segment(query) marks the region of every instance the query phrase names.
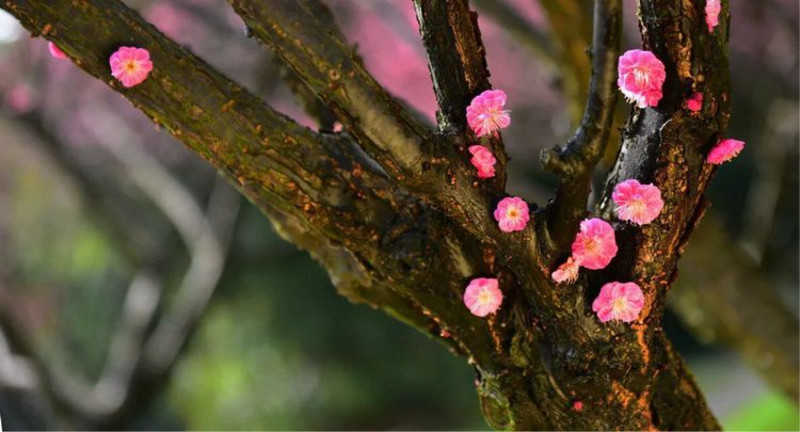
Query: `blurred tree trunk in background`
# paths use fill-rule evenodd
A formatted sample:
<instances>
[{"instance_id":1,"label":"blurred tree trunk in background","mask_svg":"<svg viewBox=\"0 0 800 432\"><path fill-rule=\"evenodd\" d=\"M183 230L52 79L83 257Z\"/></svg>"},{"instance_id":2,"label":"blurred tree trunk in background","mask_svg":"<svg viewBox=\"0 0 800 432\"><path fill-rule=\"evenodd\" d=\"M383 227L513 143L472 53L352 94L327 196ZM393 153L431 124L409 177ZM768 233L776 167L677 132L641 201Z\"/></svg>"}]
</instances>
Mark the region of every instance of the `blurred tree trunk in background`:
<instances>
[{"instance_id":1,"label":"blurred tree trunk in background","mask_svg":"<svg viewBox=\"0 0 800 432\"><path fill-rule=\"evenodd\" d=\"M685 365L664 334L661 324L667 292L677 277L678 258L709 204L703 194L716 169L705 163L705 155L726 131L731 110L728 56L729 13L725 1L719 27L712 33L706 28L703 2L639 0L637 13L644 47L664 62L668 75L659 107L631 110L595 213L612 221L611 191L616 183L631 178L659 185L666 203L661 218L644 228L616 224L619 253L609 268L581 276L575 284L555 286L549 274L570 255L570 245L587 210L592 178L612 132L617 104L616 67L620 50L622 1L542 1L558 43L564 68L564 88L571 100L585 99L585 105L574 104L573 118L582 120L572 140L542 155L543 165L560 179L554 200L535 211L525 232L511 234L499 231L491 212L505 193L507 159L500 135L481 139L497 155L496 178L477 182L466 148L479 140L466 126L465 109L474 96L491 87L477 19L466 0L414 0L438 105L437 129L431 130L374 79L336 25L331 12L318 0L228 0L247 26L247 33L274 52L288 71L293 90L323 127L317 132L297 124L152 27L119 0L2 0L2 6L32 33L53 41L80 67L118 91L155 122L215 167L270 219L279 233L321 261L342 296L380 309L441 341L475 367L477 389L485 417L493 427L512 429L716 429L720 428ZM637 281L647 298L640 318L631 325L598 323L589 305L604 281ZM147 47L156 66L149 79L135 88L123 88L109 76L107 58L120 46ZM468 280L482 276L498 277L505 299L498 314L483 320L470 314L461 301ZM704 109L696 116L682 109L682 102L695 91L705 94ZM328 131L334 119L343 124L343 132ZM157 375L140 364L135 373ZM591 38L590 57L583 49ZM164 360L161 374L173 363Z\"/></svg>"}]
</instances>

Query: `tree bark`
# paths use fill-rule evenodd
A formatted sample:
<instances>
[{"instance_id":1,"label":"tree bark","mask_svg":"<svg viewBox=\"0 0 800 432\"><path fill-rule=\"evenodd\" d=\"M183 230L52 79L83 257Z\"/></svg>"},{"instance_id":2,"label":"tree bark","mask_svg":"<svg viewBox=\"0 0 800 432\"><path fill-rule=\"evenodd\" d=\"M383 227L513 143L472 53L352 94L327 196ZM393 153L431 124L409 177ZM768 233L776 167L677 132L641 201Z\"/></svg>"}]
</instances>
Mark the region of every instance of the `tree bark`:
<instances>
[{"instance_id":1,"label":"tree bark","mask_svg":"<svg viewBox=\"0 0 800 432\"><path fill-rule=\"evenodd\" d=\"M549 275L566 257L579 221L585 216L591 173L603 152L612 124L622 3L618 0L595 1L591 83L583 120L574 140L544 156L545 165L562 180L554 201L542 210L535 208L526 230L515 234L501 233L492 217L493 207L504 194L504 174L490 182L476 182L466 147L475 139L464 125L463 110L475 94L490 87L477 23L465 0L418 0L415 4L439 106L438 131L427 130L369 75L322 3L316 0L228 0L259 41L272 50L343 123L348 134L316 133L293 122L173 42L118 0L2 0L2 8L16 16L29 31L52 40L82 69L102 80L228 177L276 226L285 237L310 251L327 268L339 290L353 300L369 303L433 336L467 359L478 373L477 388L485 418L493 427L508 429L719 429L686 367L664 335L660 322L680 252L705 208L704 191L714 171L704 157L727 127L730 95L727 60L727 6L714 33L706 30L702 3L677 0L640 0L638 13L644 45L667 65L664 97L657 108L633 109L623 134L621 147L597 212L613 221L609 195L616 182L631 178L658 184L666 203L660 219L644 228L615 223L620 251L608 269L584 274L570 286L555 286ZM631 325L599 323L589 307L602 284L612 280L638 282L647 298L640 319ZM122 44L150 49L155 68L148 81L125 90L109 77L107 57ZM463 288L472 277L497 276L505 298L499 313L484 320L471 315L462 303ZM693 91L703 91L706 101L701 115L689 115L680 104ZM486 140L498 156L501 174L505 159L500 137Z\"/></svg>"}]
</instances>

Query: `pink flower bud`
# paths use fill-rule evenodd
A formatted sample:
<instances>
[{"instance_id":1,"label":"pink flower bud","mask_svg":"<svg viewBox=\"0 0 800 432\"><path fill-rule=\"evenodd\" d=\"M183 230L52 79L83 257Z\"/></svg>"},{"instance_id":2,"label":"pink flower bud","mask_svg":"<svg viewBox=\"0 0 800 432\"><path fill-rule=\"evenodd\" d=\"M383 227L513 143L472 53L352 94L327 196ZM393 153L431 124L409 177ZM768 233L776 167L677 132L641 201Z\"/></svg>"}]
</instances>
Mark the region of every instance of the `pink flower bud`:
<instances>
[{"instance_id":1,"label":"pink flower bud","mask_svg":"<svg viewBox=\"0 0 800 432\"><path fill-rule=\"evenodd\" d=\"M48 48L50 53L52 57L59 59L66 59L67 57L65 53L52 42L48 42Z\"/></svg>"},{"instance_id":2,"label":"pink flower bud","mask_svg":"<svg viewBox=\"0 0 800 432\"><path fill-rule=\"evenodd\" d=\"M473 145L468 148L469 151L473 156L470 161L477 170L477 174L479 178L490 178L495 176L495 171L494 167L496 160L491 151L486 147L479 145Z\"/></svg>"},{"instance_id":3,"label":"pink flower bud","mask_svg":"<svg viewBox=\"0 0 800 432\"><path fill-rule=\"evenodd\" d=\"M559 266L557 270L553 272L551 276L556 283L560 284L565 282L570 283L574 282L578 276L579 266L577 262L571 257L569 257L566 262Z\"/></svg>"},{"instance_id":4,"label":"pink flower bud","mask_svg":"<svg viewBox=\"0 0 800 432\"><path fill-rule=\"evenodd\" d=\"M707 163L718 165L728 161L737 156L743 149L745 145L743 141L732 139L725 139L721 141L712 149L707 158Z\"/></svg>"},{"instance_id":5,"label":"pink flower bud","mask_svg":"<svg viewBox=\"0 0 800 432\"><path fill-rule=\"evenodd\" d=\"M719 21L719 15L721 11L721 4L720 0L706 0L705 11L706 16L705 20L708 26L709 32L713 32L714 28L718 25Z\"/></svg>"}]
</instances>

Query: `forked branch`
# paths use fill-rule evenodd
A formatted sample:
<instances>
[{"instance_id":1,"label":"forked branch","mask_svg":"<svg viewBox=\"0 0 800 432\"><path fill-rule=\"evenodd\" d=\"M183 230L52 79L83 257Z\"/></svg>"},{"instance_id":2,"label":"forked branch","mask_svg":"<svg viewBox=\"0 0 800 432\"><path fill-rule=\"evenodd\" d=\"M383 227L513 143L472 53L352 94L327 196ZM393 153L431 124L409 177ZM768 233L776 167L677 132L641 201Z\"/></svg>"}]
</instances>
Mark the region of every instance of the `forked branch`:
<instances>
[{"instance_id":1,"label":"forked branch","mask_svg":"<svg viewBox=\"0 0 800 432\"><path fill-rule=\"evenodd\" d=\"M596 0L594 10L594 25L592 49L592 72L589 93L581 123L575 134L563 148L547 149L542 153L542 162L546 169L553 171L559 176L560 182L553 204L548 208L547 225L552 251L563 251L577 229L578 222L585 214L590 188L591 177L607 143L612 123L617 94L615 86L616 75L616 64L620 49L622 6L620 0Z\"/></svg>"}]
</instances>

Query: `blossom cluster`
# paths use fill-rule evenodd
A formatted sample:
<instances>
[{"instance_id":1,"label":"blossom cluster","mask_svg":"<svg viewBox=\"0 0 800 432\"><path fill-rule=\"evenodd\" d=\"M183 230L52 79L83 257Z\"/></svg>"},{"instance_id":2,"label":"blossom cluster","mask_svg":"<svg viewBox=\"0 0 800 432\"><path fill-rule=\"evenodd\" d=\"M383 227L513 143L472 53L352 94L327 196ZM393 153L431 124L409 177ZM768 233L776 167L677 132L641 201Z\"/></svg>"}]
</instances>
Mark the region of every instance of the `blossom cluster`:
<instances>
[{"instance_id":1,"label":"blossom cluster","mask_svg":"<svg viewBox=\"0 0 800 432\"><path fill-rule=\"evenodd\" d=\"M578 279L580 268L599 270L606 268L616 256L618 249L614 227L608 222L599 218L589 218L582 221L572 244L570 257L551 274L556 283L571 283ZM629 50L618 59L618 87L627 99L641 108L656 107L663 96L663 85L666 79L665 65L651 52L642 50ZM641 226L649 224L656 220L664 207L661 191L654 184L643 184L634 178L617 183L612 194L616 215L619 220ZM615 320L630 322L637 320L645 302L643 291L635 282L612 281L604 284L591 306L601 323ZM486 90L475 97L466 109L467 124L478 139L497 136L499 130L510 126L510 111L505 109L507 94L501 90ZM143 48L122 46L109 59L111 75L127 88L137 86L146 80L153 67L149 51ZM502 304L503 297L498 278L473 278L468 284L463 295L463 302L473 315L483 317L496 313ZM530 219L528 204L521 197L505 197L498 202L493 214L500 230L506 233L524 231ZM489 147L478 143L467 147L478 179L494 178L497 160ZM723 139L716 144L707 156L707 163L717 165L733 159L744 147L744 142L733 139ZM720 8L719 0L706 0L706 21L711 32L717 24ZM703 105L703 93L695 92L683 104L691 112L699 112ZM47 46L53 58L64 59L68 56L51 41Z\"/></svg>"},{"instance_id":2,"label":"blossom cluster","mask_svg":"<svg viewBox=\"0 0 800 432\"><path fill-rule=\"evenodd\" d=\"M606 268L616 256L618 249L614 227L608 222L599 218L589 218L582 221L571 247L573 253L550 275L557 284L572 283L578 279L580 268L599 270ZM625 96L640 107L656 106L662 97L662 87L666 77L664 65L651 51L631 50L620 57L618 86ZM613 190L614 213L620 221L642 226L650 224L658 218L665 206L661 191L655 184L642 183L636 179L628 179L618 183ZM591 306L601 322L616 320L631 322L638 318L644 304L644 296L641 288L634 282L613 281L605 284ZM488 90L475 97L467 110L467 123L477 137L492 136L510 124L509 111L504 109L507 97L503 90ZM474 315L481 317L496 313L504 299L497 278L476 278L469 283L464 294L464 303ZM497 203L493 215L501 231L507 233L524 231L530 219L528 204L521 197L505 197ZM476 144L468 148L478 178L485 179L495 176L496 159L488 146ZM744 148L744 142L732 139L725 139L718 142L706 157L709 164L720 164L733 158ZM695 92L684 103L684 108L698 113L703 107L703 93Z\"/></svg>"}]
</instances>

